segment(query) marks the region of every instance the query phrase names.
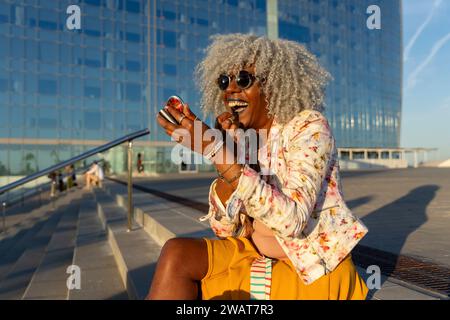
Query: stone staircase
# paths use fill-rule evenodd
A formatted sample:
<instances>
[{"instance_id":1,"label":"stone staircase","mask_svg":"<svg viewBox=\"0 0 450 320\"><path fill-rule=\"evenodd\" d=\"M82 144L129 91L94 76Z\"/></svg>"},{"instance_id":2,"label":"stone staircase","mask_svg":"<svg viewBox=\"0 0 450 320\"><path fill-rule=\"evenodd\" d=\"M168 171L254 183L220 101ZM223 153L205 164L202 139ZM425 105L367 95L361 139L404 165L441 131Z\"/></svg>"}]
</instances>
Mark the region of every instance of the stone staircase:
<instances>
[{"instance_id":1,"label":"stone staircase","mask_svg":"<svg viewBox=\"0 0 450 320\"><path fill-rule=\"evenodd\" d=\"M105 181L103 188L89 192L79 189L74 189L58 198L53 206L49 200L40 207L22 207L20 223L16 217L14 225L9 224L8 232L0 237L0 300L23 299L66 299L70 300L89 299L144 299L148 292L162 245L172 237L214 237L207 223L198 221L202 214L195 209L187 208L141 191L135 190L133 196L135 208L135 217L131 233L127 227L127 187L114 182ZM76 288L69 290L67 282L71 274L68 268L73 265L80 268L80 289ZM8 215L8 219L14 220L14 211Z\"/></svg>"},{"instance_id":2,"label":"stone staircase","mask_svg":"<svg viewBox=\"0 0 450 320\"><path fill-rule=\"evenodd\" d=\"M14 224L8 222L9 230L0 237L0 300L25 299L128 299L128 295L117 268L112 251L109 245L106 232L97 213L96 203L92 194L79 189L73 189L58 197L54 204L48 201L38 208L13 208L8 212L7 221L14 221ZM67 271L70 265L78 265L80 268L81 290L68 290L67 281L70 275ZM26 217L23 212L30 209ZM22 216L19 222L16 215Z\"/></svg>"}]
</instances>

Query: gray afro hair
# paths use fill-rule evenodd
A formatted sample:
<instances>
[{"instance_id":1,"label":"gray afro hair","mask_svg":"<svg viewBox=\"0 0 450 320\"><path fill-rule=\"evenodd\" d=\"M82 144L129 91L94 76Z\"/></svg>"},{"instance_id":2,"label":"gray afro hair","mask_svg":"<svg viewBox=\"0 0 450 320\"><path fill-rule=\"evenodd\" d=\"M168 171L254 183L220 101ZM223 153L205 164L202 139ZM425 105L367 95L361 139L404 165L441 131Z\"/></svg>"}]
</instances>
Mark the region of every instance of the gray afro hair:
<instances>
[{"instance_id":1,"label":"gray afro hair","mask_svg":"<svg viewBox=\"0 0 450 320\"><path fill-rule=\"evenodd\" d=\"M248 34L212 35L212 42L206 50L206 57L197 65L196 72L197 82L202 92L201 107L204 115L212 114L216 116L227 110L222 99L222 93L216 82L219 75L223 73L236 73L243 68L254 64L256 76L266 80L260 85L266 99L269 115L275 115L279 123L286 123L302 110L309 109L323 111L324 90L327 83L331 78L328 72L320 66L315 56L308 51L304 46L296 42L280 39L273 40Z\"/></svg>"}]
</instances>

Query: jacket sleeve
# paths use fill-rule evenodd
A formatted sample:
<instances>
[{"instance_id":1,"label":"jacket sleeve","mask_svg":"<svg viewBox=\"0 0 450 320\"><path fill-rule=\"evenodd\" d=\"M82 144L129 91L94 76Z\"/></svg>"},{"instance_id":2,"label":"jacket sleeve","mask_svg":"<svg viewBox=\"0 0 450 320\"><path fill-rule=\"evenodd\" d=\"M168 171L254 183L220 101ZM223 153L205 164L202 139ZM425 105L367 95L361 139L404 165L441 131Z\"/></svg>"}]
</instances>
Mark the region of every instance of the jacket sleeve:
<instances>
[{"instance_id":1,"label":"jacket sleeve","mask_svg":"<svg viewBox=\"0 0 450 320\"><path fill-rule=\"evenodd\" d=\"M329 167L334 146L334 140L326 118L318 112L313 111L306 118L301 118L297 121L293 119L292 130L288 135L288 143L284 154L286 162L286 182L279 188L264 181L257 172L246 165L240 178L237 188L231 196L226 208L226 216L232 221L243 204L248 215L259 220L274 231L278 235L283 238L290 238L299 237L307 222L309 217L315 206L321 188ZM275 162L278 158L276 154L271 160Z\"/></svg>"},{"instance_id":2,"label":"jacket sleeve","mask_svg":"<svg viewBox=\"0 0 450 320\"><path fill-rule=\"evenodd\" d=\"M220 238L225 238L229 236L233 236L233 234L236 228L237 221L230 220L225 214L225 208L217 194L215 190L217 179L213 181L213 182L210 188L209 195L209 211L207 215L200 218L201 221L209 220L210 225L215 234Z\"/></svg>"}]
</instances>

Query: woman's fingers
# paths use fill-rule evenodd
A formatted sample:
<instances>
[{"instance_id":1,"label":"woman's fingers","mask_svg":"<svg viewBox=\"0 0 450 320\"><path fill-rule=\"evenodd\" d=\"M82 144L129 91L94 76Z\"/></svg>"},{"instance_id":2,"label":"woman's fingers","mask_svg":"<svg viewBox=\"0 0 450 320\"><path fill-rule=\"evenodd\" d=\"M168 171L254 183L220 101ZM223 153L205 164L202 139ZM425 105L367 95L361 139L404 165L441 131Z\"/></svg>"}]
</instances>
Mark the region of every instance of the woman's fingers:
<instances>
[{"instance_id":1,"label":"woman's fingers","mask_svg":"<svg viewBox=\"0 0 450 320\"><path fill-rule=\"evenodd\" d=\"M239 116L237 114L233 114L232 119L231 117L232 124L230 125L230 129L238 129L239 127Z\"/></svg>"},{"instance_id":2,"label":"woman's fingers","mask_svg":"<svg viewBox=\"0 0 450 320\"><path fill-rule=\"evenodd\" d=\"M232 116L228 118L224 121L224 125L223 128L225 129L229 129L233 130L234 129L238 129L239 127L239 123L238 116L236 115L232 115Z\"/></svg>"},{"instance_id":3,"label":"woman's fingers","mask_svg":"<svg viewBox=\"0 0 450 320\"><path fill-rule=\"evenodd\" d=\"M163 117L159 114L157 116L157 120L161 127L162 127L166 130L174 131L177 127L175 125L168 121Z\"/></svg>"},{"instance_id":4,"label":"woman's fingers","mask_svg":"<svg viewBox=\"0 0 450 320\"><path fill-rule=\"evenodd\" d=\"M223 124L221 123L223 122L227 119L233 116L232 115L230 112L225 112L221 114L217 117L217 122L218 120L219 124Z\"/></svg>"},{"instance_id":5,"label":"woman's fingers","mask_svg":"<svg viewBox=\"0 0 450 320\"><path fill-rule=\"evenodd\" d=\"M181 121L178 121L182 118L183 114L173 107L171 106L166 106L165 109L179 122Z\"/></svg>"},{"instance_id":6,"label":"woman's fingers","mask_svg":"<svg viewBox=\"0 0 450 320\"><path fill-rule=\"evenodd\" d=\"M165 107L172 116L179 122L181 127L190 128L196 118L196 115L192 112L187 104L183 105L183 112L178 111L178 110L171 106L167 106ZM189 121L189 124L185 123Z\"/></svg>"},{"instance_id":7,"label":"woman's fingers","mask_svg":"<svg viewBox=\"0 0 450 320\"><path fill-rule=\"evenodd\" d=\"M226 130L228 129L232 129L233 121L234 121L232 113L226 112L224 113L223 113L217 117L217 120L220 125L222 129Z\"/></svg>"},{"instance_id":8,"label":"woman's fingers","mask_svg":"<svg viewBox=\"0 0 450 320\"><path fill-rule=\"evenodd\" d=\"M188 104L184 104L183 106L183 110L184 116L185 114L187 118L193 121L195 121L197 117L191 110ZM197 120L199 120L198 118Z\"/></svg>"}]
</instances>

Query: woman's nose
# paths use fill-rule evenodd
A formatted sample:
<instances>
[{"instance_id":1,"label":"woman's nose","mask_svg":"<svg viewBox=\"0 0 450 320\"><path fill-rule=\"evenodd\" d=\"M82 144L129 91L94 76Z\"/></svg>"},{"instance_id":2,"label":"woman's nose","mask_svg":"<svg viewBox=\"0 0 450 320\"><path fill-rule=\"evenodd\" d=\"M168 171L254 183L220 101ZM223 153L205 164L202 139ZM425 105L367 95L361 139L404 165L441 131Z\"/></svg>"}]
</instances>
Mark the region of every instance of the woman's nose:
<instances>
[{"instance_id":1,"label":"woman's nose","mask_svg":"<svg viewBox=\"0 0 450 320\"><path fill-rule=\"evenodd\" d=\"M230 93L239 92L243 90L238 86L234 77L233 77L230 82L226 90L227 93Z\"/></svg>"}]
</instances>

